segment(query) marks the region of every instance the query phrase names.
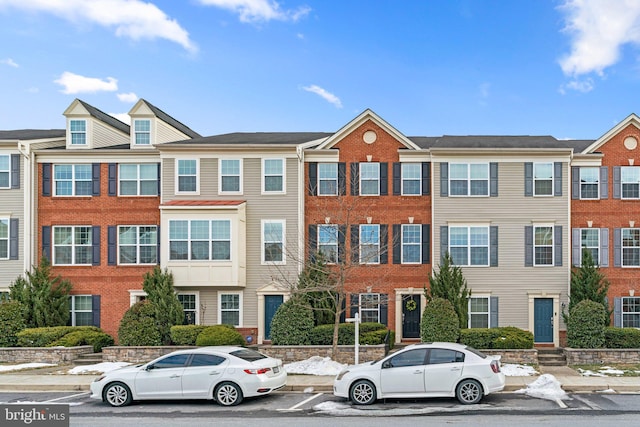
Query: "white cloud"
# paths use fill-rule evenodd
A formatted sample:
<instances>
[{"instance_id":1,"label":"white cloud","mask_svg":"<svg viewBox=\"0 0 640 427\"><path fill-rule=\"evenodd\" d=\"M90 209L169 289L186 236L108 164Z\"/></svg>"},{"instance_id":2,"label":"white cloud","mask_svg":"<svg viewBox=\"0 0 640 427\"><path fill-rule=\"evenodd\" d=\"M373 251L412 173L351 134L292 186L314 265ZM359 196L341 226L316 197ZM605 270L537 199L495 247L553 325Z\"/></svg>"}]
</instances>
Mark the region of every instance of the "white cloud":
<instances>
[{"instance_id":1,"label":"white cloud","mask_svg":"<svg viewBox=\"0 0 640 427\"><path fill-rule=\"evenodd\" d=\"M564 85L560 87L560 93L564 95L567 89L576 91L584 93L587 93L593 90L594 86L593 81L590 77L586 79L582 80L575 79Z\"/></svg>"},{"instance_id":2,"label":"white cloud","mask_svg":"<svg viewBox=\"0 0 640 427\"><path fill-rule=\"evenodd\" d=\"M165 39L177 43L192 52L198 51L196 45L190 40L188 32L178 24L176 20L168 17L163 11L153 4L139 0L0 0L0 7L7 6L32 12L43 12L50 13L72 22L85 25L89 22L105 27L114 29L117 36L130 38L134 40L149 39Z\"/></svg>"},{"instance_id":3,"label":"white cloud","mask_svg":"<svg viewBox=\"0 0 640 427\"><path fill-rule=\"evenodd\" d=\"M126 124L130 125L130 115L129 117L128 113L107 113L111 116L117 119Z\"/></svg>"},{"instance_id":4,"label":"white cloud","mask_svg":"<svg viewBox=\"0 0 640 427\"><path fill-rule=\"evenodd\" d=\"M303 90L316 94L328 102L334 105L338 108L342 108L342 104L339 98L333 94L320 87L316 85L304 86Z\"/></svg>"},{"instance_id":5,"label":"white cloud","mask_svg":"<svg viewBox=\"0 0 640 427\"><path fill-rule=\"evenodd\" d=\"M250 23L274 20L287 21L297 21L308 14L312 10L307 6L302 6L297 9L281 10L279 2L268 0L198 0L202 5L212 6L228 10L239 15L240 22Z\"/></svg>"},{"instance_id":6,"label":"white cloud","mask_svg":"<svg viewBox=\"0 0 640 427\"><path fill-rule=\"evenodd\" d=\"M129 93L121 93L117 94L118 99L122 102L129 103L133 103L137 101L138 97L135 93L131 92Z\"/></svg>"},{"instance_id":7,"label":"white cloud","mask_svg":"<svg viewBox=\"0 0 640 427\"><path fill-rule=\"evenodd\" d=\"M605 69L619 61L622 46L626 44L640 45L640 2L633 0L566 0L560 8L566 15L566 25L564 29L571 37L571 52L559 61L564 74L573 77L594 72L602 76Z\"/></svg>"},{"instance_id":8,"label":"white cloud","mask_svg":"<svg viewBox=\"0 0 640 427\"><path fill-rule=\"evenodd\" d=\"M65 94L93 93L103 91L109 91L107 92L117 91L117 79L110 77L104 79L81 76L70 72L65 72L56 80L54 82L64 87L61 92Z\"/></svg>"},{"instance_id":9,"label":"white cloud","mask_svg":"<svg viewBox=\"0 0 640 427\"><path fill-rule=\"evenodd\" d=\"M8 58L0 60L0 63L11 66L12 67L17 68L20 66L11 58Z\"/></svg>"}]
</instances>

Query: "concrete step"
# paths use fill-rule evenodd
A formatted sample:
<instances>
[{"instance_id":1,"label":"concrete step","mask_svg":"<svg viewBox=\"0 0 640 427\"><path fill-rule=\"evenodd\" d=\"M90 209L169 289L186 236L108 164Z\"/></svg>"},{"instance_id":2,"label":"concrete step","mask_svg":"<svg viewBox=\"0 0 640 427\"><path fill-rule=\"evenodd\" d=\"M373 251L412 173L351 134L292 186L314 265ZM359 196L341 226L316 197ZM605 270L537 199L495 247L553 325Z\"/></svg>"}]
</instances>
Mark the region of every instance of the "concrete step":
<instances>
[{"instance_id":1,"label":"concrete step","mask_svg":"<svg viewBox=\"0 0 640 427\"><path fill-rule=\"evenodd\" d=\"M554 348L548 349L538 348L538 361L539 365L544 366L567 366L566 357L562 349Z\"/></svg>"},{"instance_id":2,"label":"concrete step","mask_svg":"<svg viewBox=\"0 0 640 427\"><path fill-rule=\"evenodd\" d=\"M87 353L79 355L74 361L74 364L79 365L89 365L101 363L103 362L102 353Z\"/></svg>"}]
</instances>

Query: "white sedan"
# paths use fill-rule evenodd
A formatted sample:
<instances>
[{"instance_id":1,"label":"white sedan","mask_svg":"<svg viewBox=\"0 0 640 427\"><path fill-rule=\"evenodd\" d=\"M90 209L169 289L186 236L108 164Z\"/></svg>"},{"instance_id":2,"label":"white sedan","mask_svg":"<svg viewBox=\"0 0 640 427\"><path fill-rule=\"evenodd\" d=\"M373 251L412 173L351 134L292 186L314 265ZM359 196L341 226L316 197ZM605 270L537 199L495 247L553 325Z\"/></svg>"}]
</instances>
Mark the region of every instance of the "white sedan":
<instances>
[{"instance_id":1,"label":"white sedan","mask_svg":"<svg viewBox=\"0 0 640 427\"><path fill-rule=\"evenodd\" d=\"M334 395L350 399L354 404L365 405L374 403L377 399L398 398L456 397L462 404L473 404L479 402L483 396L504 390L506 376L501 372L499 360L488 356L470 347L454 343L435 342L410 345L377 361L349 366L338 374L334 382Z\"/></svg>"},{"instance_id":2,"label":"white sedan","mask_svg":"<svg viewBox=\"0 0 640 427\"><path fill-rule=\"evenodd\" d=\"M238 405L245 397L265 395L286 385L287 376L281 361L264 355L254 350L241 347L222 346L218 347L203 347L172 352L145 364L124 367L107 373L97 378L91 385L91 398L102 400L115 407L128 405L134 400L155 399L159 400L188 399L214 399L219 405L228 406Z\"/></svg>"}]
</instances>

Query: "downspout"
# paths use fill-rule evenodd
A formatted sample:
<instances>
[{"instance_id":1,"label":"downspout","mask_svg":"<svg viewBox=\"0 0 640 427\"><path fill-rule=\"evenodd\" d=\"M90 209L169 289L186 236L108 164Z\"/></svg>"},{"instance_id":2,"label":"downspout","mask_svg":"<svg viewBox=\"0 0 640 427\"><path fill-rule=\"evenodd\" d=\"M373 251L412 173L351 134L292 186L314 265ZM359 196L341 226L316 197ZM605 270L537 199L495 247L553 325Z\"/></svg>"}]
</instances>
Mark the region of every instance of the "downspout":
<instances>
[{"instance_id":1,"label":"downspout","mask_svg":"<svg viewBox=\"0 0 640 427\"><path fill-rule=\"evenodd\" d=\"M33 263L35 247L38 243L33 241L33 231L35 226L34 222L33 205L33 190L32 186L33 178L33 154L30 150L30 144L18 141L18 149L24 160L23 175L23 194L24 196L23 223L24 221L23 230L24 235L22 244L23 250L23 272L30 271Z\"/></svg>"}]
</instances>

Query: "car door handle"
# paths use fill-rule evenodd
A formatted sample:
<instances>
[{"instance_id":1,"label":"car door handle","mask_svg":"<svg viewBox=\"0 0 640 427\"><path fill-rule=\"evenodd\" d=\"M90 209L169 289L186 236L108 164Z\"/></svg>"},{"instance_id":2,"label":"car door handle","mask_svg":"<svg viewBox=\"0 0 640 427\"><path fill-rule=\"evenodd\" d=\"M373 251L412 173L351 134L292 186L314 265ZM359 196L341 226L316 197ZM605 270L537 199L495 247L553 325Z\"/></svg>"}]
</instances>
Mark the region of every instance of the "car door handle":
<instances>
[{"instance_id":1,"label":"car door handle","mask_svg":"<svg viewBox=\"0 0 640 427\"><path fill-rule=\"evenodd\" d=\"M414 371L414 374L421 374L425 371L421 370L418 370Z\"/></svg>"},{"instance_id":2,"label":"car door handle","mask_svg":"<svg viewBox=\"0 0 640 427\"><path fill-rule=\"evenodd\" d=\"M169 377L171 378L178 378L181 376L179 375L175 374L171 376Z\"/></svg>"},{"instance_id":3,"label":"car door handle","mask_svg":"<svg viewBox=\"0 0 640 427\"><path fill-rule=\"evenodd\" d=\"M451 368L451 371L459 371L462 369L458 367L453 367L455 368Z\"/></svg>"},{"instance_id":4,"label":"car door handle","mask_svg":"<svg viewBox=\"0 0 640 427\"><path fill-rule=\"evenodd\" d=\"M212 371L208 374L211 375L219 375L219 372L217 371Z\"/></svg>"}]
</instances>

